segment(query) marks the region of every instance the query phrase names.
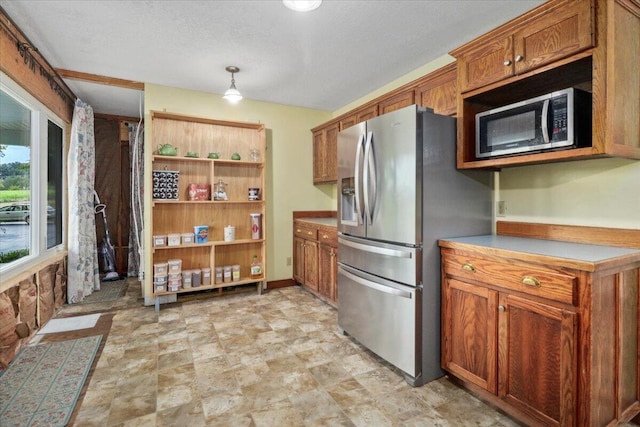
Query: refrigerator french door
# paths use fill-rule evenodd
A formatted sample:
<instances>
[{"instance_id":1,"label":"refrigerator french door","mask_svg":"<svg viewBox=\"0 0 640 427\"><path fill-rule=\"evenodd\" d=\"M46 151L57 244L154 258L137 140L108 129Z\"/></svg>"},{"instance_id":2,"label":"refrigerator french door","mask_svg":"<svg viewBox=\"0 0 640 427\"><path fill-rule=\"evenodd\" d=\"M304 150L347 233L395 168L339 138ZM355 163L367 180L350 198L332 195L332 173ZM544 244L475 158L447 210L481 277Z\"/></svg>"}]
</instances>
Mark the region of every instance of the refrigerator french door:
<instances>
[{"instance_id":1,"label":"refrigerator french door","mask_svg":"<svg viewBox=\"0 0 640 427\"><path fill-rule=\"evenodd\" d=\"M491 233L492 193L491 174L485 171L456 171L456 123L454 118L438 115L429 110L413 105L375 118L338 133L338 325L340 330L403 371L410 385L418 386L443 375L440 366L440 256L437 242L439 238Z\"/></svg>"},{"instance_id":2,"label":"refrigerator french door","mask_svg":"<svg viewBox=\"0 0 640 427\"><path fill-rule=\"evenodd\" d=\"M340 214L338 221L338 231L344 234L382 241L413 245L421 245L421 235L422 135L420 131L420 112L415 105L364 122L340 132L338 136L338 210Z\"/></svg>"},{"instance_id":3,"label":"refrigerator french door","mask_svg":"<svg viewBox=\"0 0 640 427\"><path fill-rule=\"evenodd\" d=\"M357 341L402 370L411 384L421 377L421 339L422 289L421 285L422 237L422 110L412 106L372 119L341 132L338 136L338 178L339 210L338 227L339 234L338 299L338 324L342 332L354 337Z\"/></svg>"}]
</instances>

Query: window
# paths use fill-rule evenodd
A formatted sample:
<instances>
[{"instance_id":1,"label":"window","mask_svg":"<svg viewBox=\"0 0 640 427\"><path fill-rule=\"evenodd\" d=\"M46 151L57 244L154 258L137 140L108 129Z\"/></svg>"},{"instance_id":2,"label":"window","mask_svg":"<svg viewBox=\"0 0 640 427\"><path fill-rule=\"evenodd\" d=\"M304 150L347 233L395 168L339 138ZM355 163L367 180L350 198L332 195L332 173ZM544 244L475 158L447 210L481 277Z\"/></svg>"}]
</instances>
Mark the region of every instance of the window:
<instances>
[{"instance_id":1,"label":"window","mask_svg":"<svg viewBox=\"0 0 640 427\"><path fill-rule=\"evenodd\" d=\"M33 263L37 263L51 253L64 249L63 215L64 211L64 127L61 120L56 117L44 106L5 75L0 72L0 274L19 272Z\"/></svg>"}]
</instances>

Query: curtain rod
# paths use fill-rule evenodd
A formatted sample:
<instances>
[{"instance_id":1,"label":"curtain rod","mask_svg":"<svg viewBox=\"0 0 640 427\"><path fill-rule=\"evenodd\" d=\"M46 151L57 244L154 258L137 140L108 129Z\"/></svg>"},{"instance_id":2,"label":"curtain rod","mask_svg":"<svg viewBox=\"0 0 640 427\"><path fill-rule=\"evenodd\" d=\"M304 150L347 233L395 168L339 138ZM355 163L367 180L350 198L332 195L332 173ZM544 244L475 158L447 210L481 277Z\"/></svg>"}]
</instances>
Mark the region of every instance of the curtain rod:
<instances>
[{"instance_id":1,"label":"curtain rod","mask_svg":"<svg viewBox=\"0 0 640 427\"><path fill-rule=\"evenodd\" d=\"M23 59L24 64L35 74L37 69L41 76L48 80L50 88L64 101L73 105L77 97L67 85L56 71L30 40L26 36L9 16L0 5L0 11L11 25L7 24L4 19L0 19L3 28L7 34L15 40L17 51ZM39 58L41 58L45 65L42 64L31 52L37 53ZM13 31L11 27L17 30L24 41Z\"/></svg>"}]
</instances>

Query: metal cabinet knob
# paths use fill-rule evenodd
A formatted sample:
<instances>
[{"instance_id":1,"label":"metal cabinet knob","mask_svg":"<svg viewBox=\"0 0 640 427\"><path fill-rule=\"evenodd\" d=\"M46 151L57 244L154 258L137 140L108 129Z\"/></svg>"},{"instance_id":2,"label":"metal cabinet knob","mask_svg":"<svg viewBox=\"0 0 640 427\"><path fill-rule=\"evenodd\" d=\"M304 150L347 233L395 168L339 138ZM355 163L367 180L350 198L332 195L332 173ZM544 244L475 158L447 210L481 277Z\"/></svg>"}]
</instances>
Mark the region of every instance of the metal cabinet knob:
<instances>
[{"instance_id":1,"label":"metal cabinet knob","mask_svg":"<svg viewBox=\"0 0 640 427\"><path fill-rule=\"evenodd\" d=\"M516 63L517 62L521 62L524 59L523 56L519 55L518 54L515 58Z\"/></svg>"},{"instance_id":2,"label":"metal cabinet knob","mask_svg":"<svg viewBox=\"0 0 640 427\"><path fill-rule=\"evenodd\" d=\"M510 60L506 60L503 62L504 66L508 66L511 65L511 61Z\"/></svg>"},{"instance_id":3,"label":"metal cabinet knob","mask_svg":"<svg viewBox=\"0 0 640 427\"><path fill-rule=\"evenodd\" d=\"M506 309L503 305L500 305L499 304L498 309L500 312L504 312Z\"/></svg>"}]
</instances>

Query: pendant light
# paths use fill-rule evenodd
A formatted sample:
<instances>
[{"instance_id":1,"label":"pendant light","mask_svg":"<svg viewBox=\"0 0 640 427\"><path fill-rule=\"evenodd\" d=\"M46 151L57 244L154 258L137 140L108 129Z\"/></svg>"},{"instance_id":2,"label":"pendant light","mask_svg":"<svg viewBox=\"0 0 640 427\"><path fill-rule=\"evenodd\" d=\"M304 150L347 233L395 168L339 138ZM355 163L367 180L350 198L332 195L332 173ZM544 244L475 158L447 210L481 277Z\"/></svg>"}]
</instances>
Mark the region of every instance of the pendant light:
<instances>
[{"instance_id":1,"label":"pendant light","mask_svg":"<svg viewBox=\"0 0 640 427\"><path fill-rule=\"evenodd\" d=\"M288 8L295 11L302 12L308 12L317 9L321 4L323 0L283 0L283 4Z\"/></svg>"},{"instance_id":2,"label":"pendant light","mask_svg":"<svg viewBox=\"0 0 640 427\"><path fill-rule=\"evenodd\" d=\"M235 83L234 74L239 72L240 70L237 66L228 66L224 69L231 74L232 78L231 79L231 85L229 89L225 93L223 97L225 99L232 103L236 103L243 99L243 97L240 93L236 88Z\"/></svg>"}]
</instances>

